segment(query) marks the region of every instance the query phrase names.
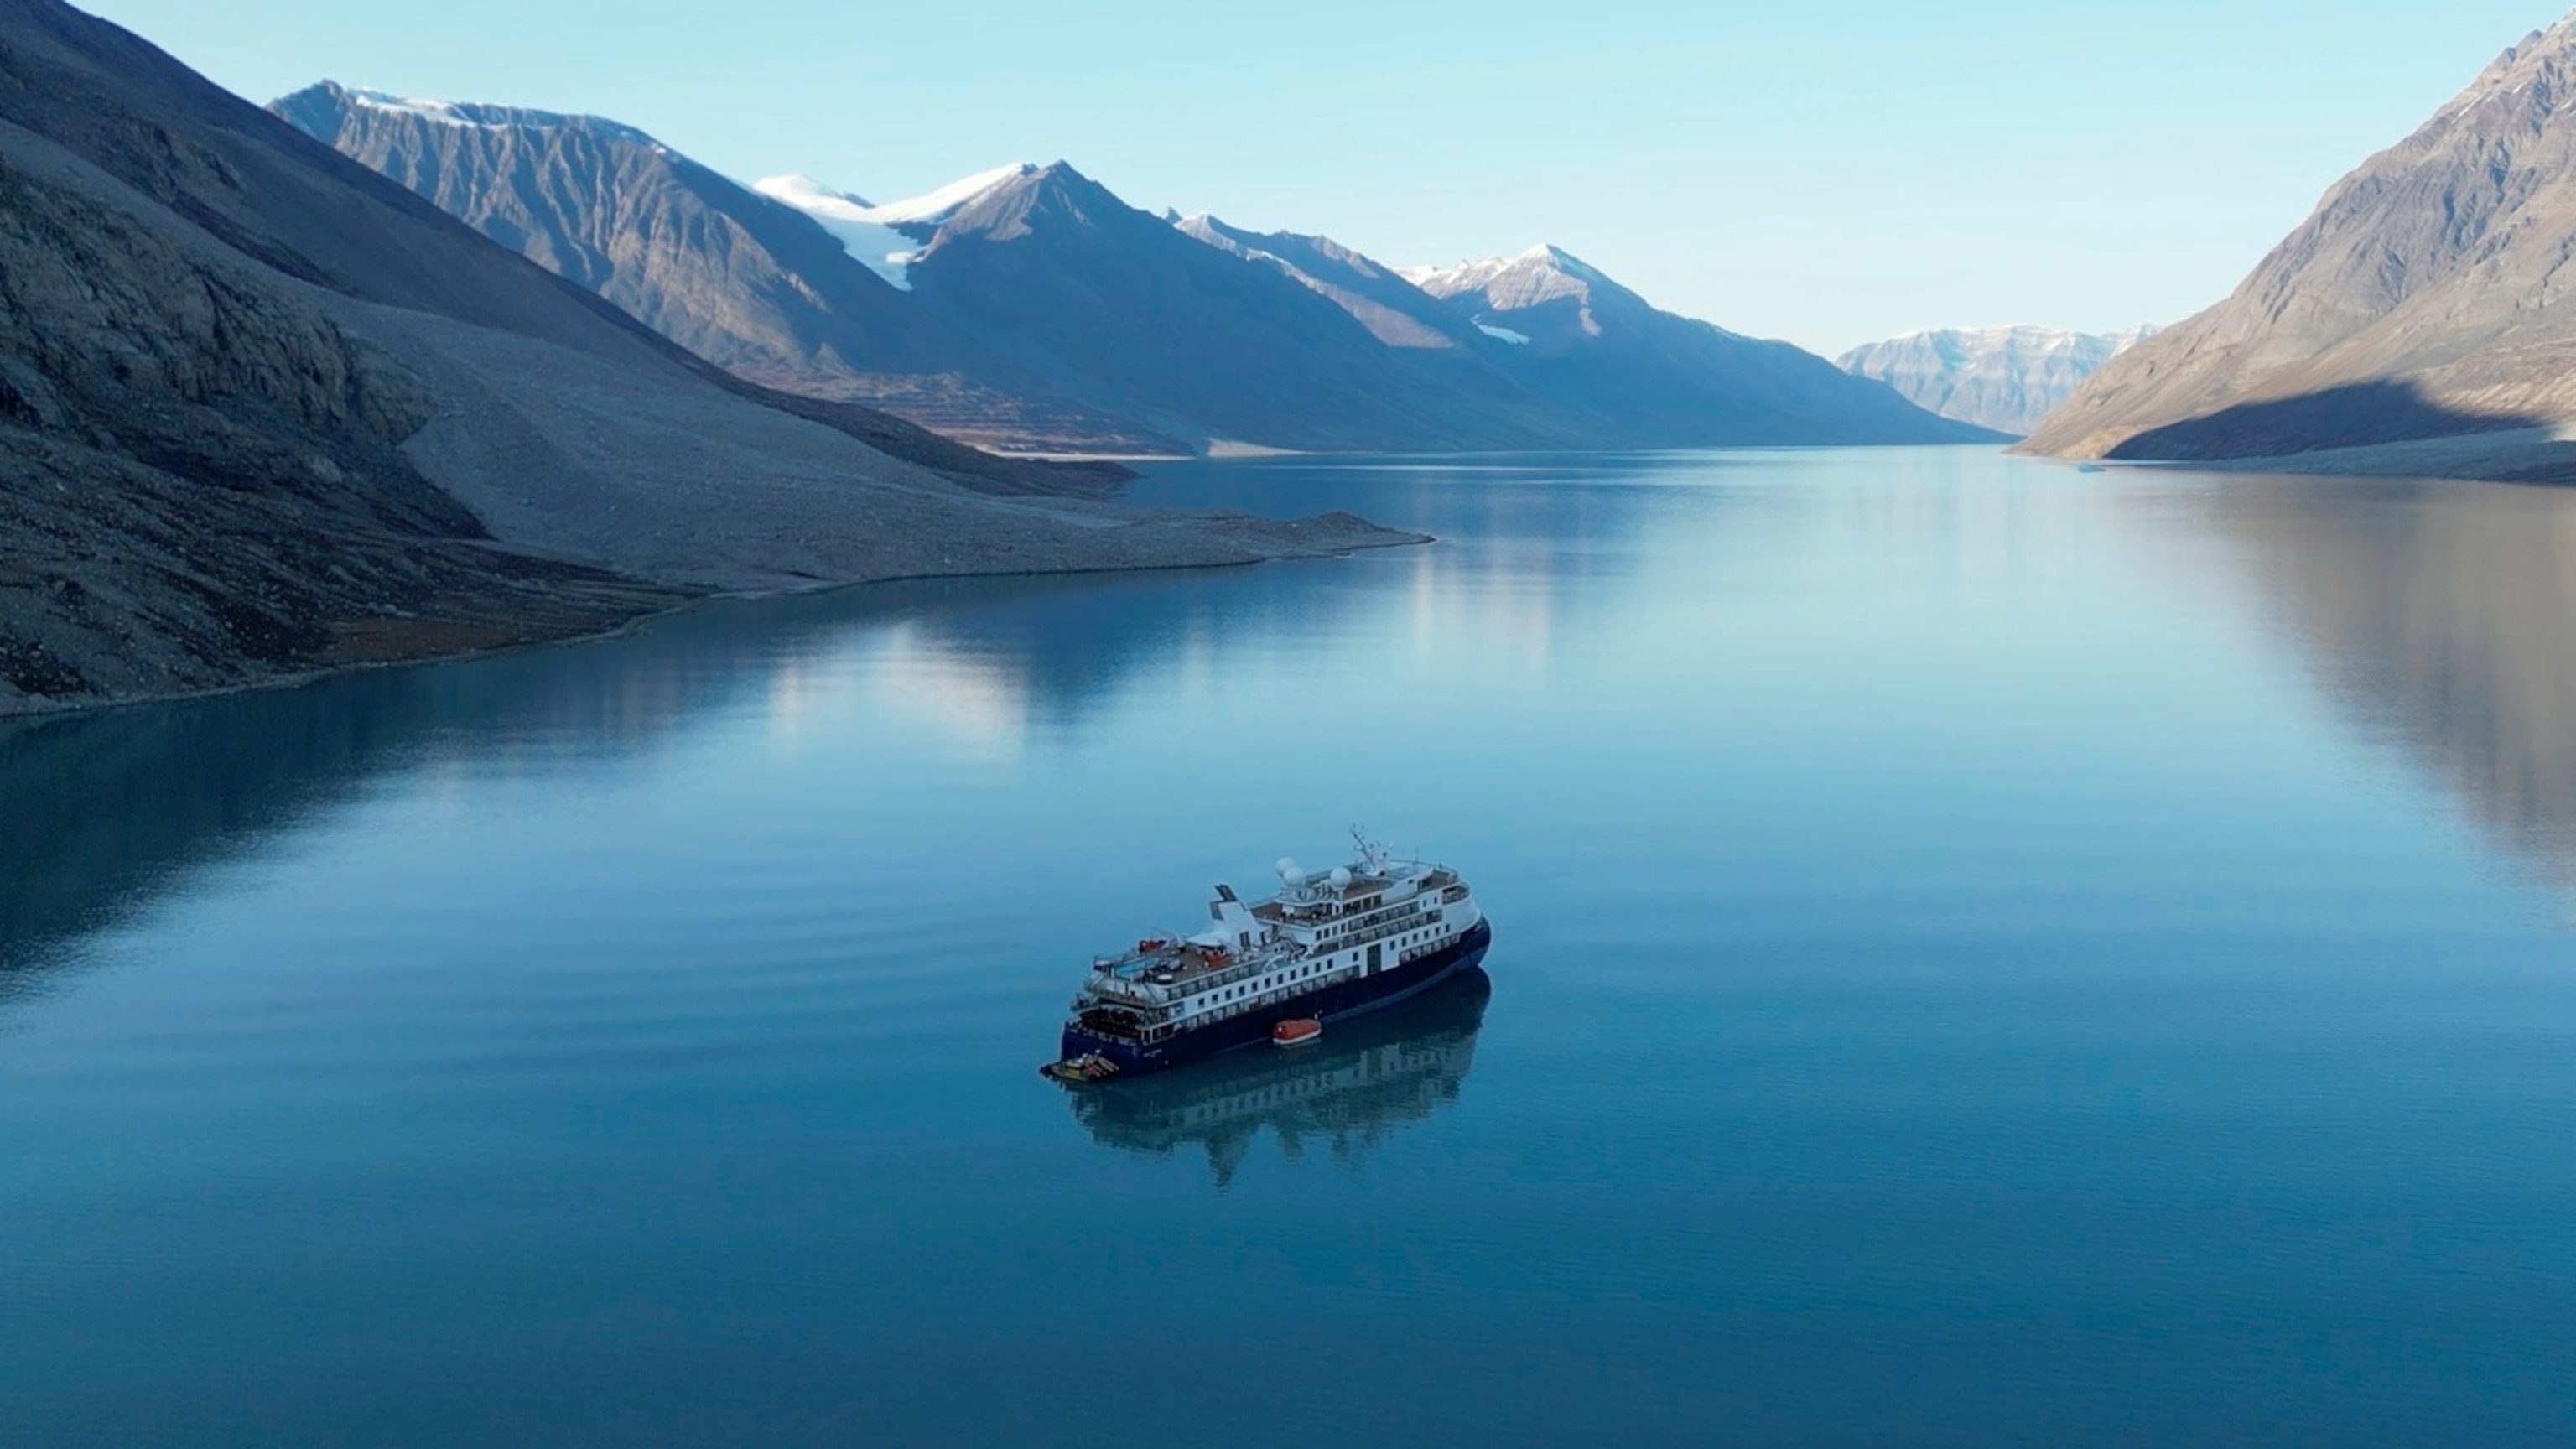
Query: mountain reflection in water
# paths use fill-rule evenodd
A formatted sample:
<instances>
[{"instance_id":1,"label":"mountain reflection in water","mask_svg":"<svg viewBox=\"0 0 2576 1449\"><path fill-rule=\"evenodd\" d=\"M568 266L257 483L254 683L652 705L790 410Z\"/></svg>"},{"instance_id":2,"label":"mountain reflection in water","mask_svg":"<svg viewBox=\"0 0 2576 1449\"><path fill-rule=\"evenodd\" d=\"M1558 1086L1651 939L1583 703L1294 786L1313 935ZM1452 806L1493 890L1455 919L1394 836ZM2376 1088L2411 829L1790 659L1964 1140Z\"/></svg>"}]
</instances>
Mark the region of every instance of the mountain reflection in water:
<instances>
[{"instance_id":1,"label":"mountain reflection in water","mask_svg":"<svg viewBox=\"0 0 2576 1449\"><path fill-rule=\"evenodd\" d=\"M1258 1048L1155 1076L1068 1089L1075 1118L1104 1146L1164 1156L1194 1144L1204 1146L1217 1187L1229 1186L1265 1125L1276 1134L1287 1160L1303 1161L1310 1140L1320 1142L1334 1162L1355 1163L1393 1130L1426 1119L1457 1099L1467 1076L1493 985L1479 967L1399 1006L1329 1028L1320 1046L1293 1050Z\"/></svg>"},{"instance_id":2,"label":"mountain reflection in water","mask_svg":"<svg viewBox=\"0 0 2576 1449\"><path fill-rule=\"evenodd\" d=\"M37 986L31 969L72 959L87 936L130 918L210 866L253 855L405 773L447 768L533 772L643 756L729 710L764 712L783 730L834 708L854 684L961 733L1078 732L1086 716L1194 634L1329 614L1333 598L1315 599L1317 572L1282 569L925 581L701 608L665 617L619 637L446 664L352 672L304 685L55 718L0 721L0 816L9 844L0 854L0 1001Z\"/></svg>"},{"instance_id":3,"label":"mountain reflection in water","mask_svg":"<svg viewBox=\"0 0 2576 1449\"><path fill-rule=\"evenodd\" d=\"M2268 478L2232 480L2193 488L2182 519L2194 538L2211 531L2235 545L2233 566L2250 580L2280 633L2297 641L2318 683L2340 710L2377 738L2393 743L2459 801L2491 842L2533 865L2559 888L2576 886L2576 491L2523 486Z\"/></svg>"}]
</instances>

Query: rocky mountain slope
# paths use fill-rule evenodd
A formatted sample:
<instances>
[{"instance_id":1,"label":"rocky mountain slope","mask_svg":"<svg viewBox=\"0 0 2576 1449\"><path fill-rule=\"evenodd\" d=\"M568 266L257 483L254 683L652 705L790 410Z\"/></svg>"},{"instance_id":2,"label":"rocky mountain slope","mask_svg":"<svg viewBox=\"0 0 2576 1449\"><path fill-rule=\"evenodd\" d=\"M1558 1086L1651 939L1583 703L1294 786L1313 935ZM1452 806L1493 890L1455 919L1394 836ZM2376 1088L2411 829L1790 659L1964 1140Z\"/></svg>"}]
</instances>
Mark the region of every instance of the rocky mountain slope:
<instances>
[{"instance_id":1,"label":"rocky mountain slope","mask_svg":"<svg viewBox=\"0 0 2576 1449\"><path fill-rule=\"evenodd\" d=\"M1758 340L1654 308L1641 297L1559 248L1542 245L1518 256L1406 271L1405 278L1487 336L1511 348L1513 376L1553 402L1615 420L1634 445L1665 446L1967 442L1999 439L1994 431L1928 414L1879 381L1855 377L1788 343Z\"/></svg>"},{"instance_id":2,"label":"rocky mountain slope","mask_svg":"<svg viewBox=\"0 0 2576 1449\"><path fill-rule=\"evenodd\" d=\"M912 295L933 313L1005 350L1098 408L1136 417L1196 444L1324 451L1575 446L1587 440L1496 370L1427 366L1409 350L1390 348L1344 309L1278 270L1208 246L1127 203L1067 164L1015 170L936 216L898 224L921 243L906 271Z\"/></svg>"},{"instance_id":3,"label":"rocky mountain slope","mask_svg":"<svg viewBox=\"0 0 2576 1449\"><path fill-rule=\"evenodd\" d=\"M2576 21L2564 21L2509 51L2409 139L2368 161L2329 192L2310 219L2276 249L2228 299L2115 360L2028 439L2028 450L2066 456L2171 459L2278 457L2331 449L2412 444L2409 466L2451 472L2426 440L2455 440L2483 472L2507 476L2548 463L2553 432L2576 422L2576 307L2569 304L2569 236L2576 231ZM2529 444L2501 447L2476 436L2508 430Z\"/></svg>"},{"instance_id":4,"label":"rocky mountain slope","mask_svg":"<svg viewBox=\"0 0 2576 1449\"><path fill-rule=\"evenodd\" d=\"M2151 325L2112 334L2090 334L2027 326L1969 330L1945 329L1916 333L1854 349L1835 361L1846 372L1884 382L1910 401L1940 415L2017 436L2027 434L2106 363L2159 330Z\"/></svg>"},{"instance_id":5,"label":"rocky mountain slope","mask_svg":"<svg viewBox=\"0 0 2576 1449\"><path fill-rule=\"evenodd\" d=\"M1182 234L1287 276L1350 314L1388 347L1499 356L1502 345L1402 276L1399 272L1326 237L1279 232L1259 233L1233 227L1212 216L1203 214L1173 221Z\"/></svg>"},{"instance_id":6,"label":"rocky mountain slope","mask_svg":"<svg viewBox=\"0 0 2576 1449\"><path fill-rule=\"evenodd\" d=\"M0 0L0 713L222 688L359 660L412 657L593 630L705 590L776 588L898 575L1223 562L1390 540L1347 518L1296 525L1138 514L1059 495L1045 470L993 459L862 408L778 396L718 371L581 289L501 249L402 188L224 92L134 36L53 0Z\"/></svg>"},{"instance_id":7,"label":"rocky mountain slope","mask_svg":"<svg viewBox=\"0 0 2576 1449\"><path fill-rule=\"evenodd\" d=\"M967 441L1018 450L1178 451L1171 441L1088 410L929 315L793 204L757 194L619 122L518 108L406 100L326 81L273 102L271 109L301 130L416 192L506 247L597 293L678 344L737 375L786 390L877 407Z\"/></svg>"}]
</instances>

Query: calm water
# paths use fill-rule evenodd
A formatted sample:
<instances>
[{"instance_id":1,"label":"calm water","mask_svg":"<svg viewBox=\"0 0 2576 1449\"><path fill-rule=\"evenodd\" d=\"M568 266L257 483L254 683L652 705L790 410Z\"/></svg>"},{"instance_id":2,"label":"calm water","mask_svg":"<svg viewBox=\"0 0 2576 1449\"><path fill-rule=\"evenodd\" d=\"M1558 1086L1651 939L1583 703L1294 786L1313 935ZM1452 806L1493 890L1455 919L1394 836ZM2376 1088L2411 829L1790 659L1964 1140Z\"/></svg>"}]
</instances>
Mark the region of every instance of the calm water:
<instances>
[{"instance_id":1,"label":"calm water","mask_svg":"<svg viewBox=\"0 0 2576 1449\"><path fill-rule=\"evenodd\" d=\"M1213 574L923 586L703 611L619 641L0 734L0 1442L49 1445L2566 1444L2576 1415L2576 494L2526 489L2083 475L1968 451L1175 468L1139 495L1279 511L1341 506L1440 534L1435 548ZM1498 926L1490 976L1326 1045L1080 1098L1033 1075L1091 950L1194 919L1213 881L1257 885L1280 853L1329 859L1355 821L1467 870Z\"/></svg>"}]
</instances>

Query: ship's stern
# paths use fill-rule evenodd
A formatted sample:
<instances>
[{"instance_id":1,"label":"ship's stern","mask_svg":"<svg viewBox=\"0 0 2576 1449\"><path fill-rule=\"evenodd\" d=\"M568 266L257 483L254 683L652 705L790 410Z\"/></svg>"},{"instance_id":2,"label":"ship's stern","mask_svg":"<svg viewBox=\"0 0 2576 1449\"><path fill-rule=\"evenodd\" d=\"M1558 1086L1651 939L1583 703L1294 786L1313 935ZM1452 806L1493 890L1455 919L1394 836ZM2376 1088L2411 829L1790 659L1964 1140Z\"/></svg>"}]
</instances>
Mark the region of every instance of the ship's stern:
<instances>
[{"instance_id":1,"label":"ship's stern","mask_svg":"<svg viewBox=\"0 0 2576 1449\"><path fill-rule=\"evenodd\" d=\"M1171 1064L1161 1050L1130 1041L1095 1034L1076 1025L1068 1024L1061 1035L1059 1059L1069 1061L1088 1055L1096 1055L1115 1064L1122 1075L1135 1075L1159 1070Z\"/></svg>"}]
</instances>

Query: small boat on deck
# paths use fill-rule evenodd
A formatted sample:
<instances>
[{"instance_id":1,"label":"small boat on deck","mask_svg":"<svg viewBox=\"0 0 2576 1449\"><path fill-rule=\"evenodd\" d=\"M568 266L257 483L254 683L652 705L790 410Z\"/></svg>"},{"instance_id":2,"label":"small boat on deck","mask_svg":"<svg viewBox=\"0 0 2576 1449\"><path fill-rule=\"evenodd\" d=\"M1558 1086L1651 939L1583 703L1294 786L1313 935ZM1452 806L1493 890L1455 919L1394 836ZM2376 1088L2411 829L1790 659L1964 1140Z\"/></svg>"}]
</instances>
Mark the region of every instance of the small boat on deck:
<instances>
[{"instance_id":1,"label":"small boat on deck","mask_svg":"<svg viewBox=\"0 0 2576 1449\"><path fill-rule=\"evenodd\" d=\"M1319 1041L1323 1031L1322 1022L1313 1018L1295 1018L1278 1022L1272 1029L1272 1040L1274 1045L1281 1048L1293 1048L1311 1045Z\"/></svg>"},{"instance_id":2,"label":"small boat on deck","mask_svg":"<svg viewBox=\"0 0 2576 1449\"><path fill-rule=\"evenodd\" d=\"M1040 1073L1053 1080L1068 1083L1087 1083L1103 1081L1115 1076L1121 1071L1117 1063L1098 1053L1085 1053L1042 1066Z\"/></svg>"}]
</instances>

